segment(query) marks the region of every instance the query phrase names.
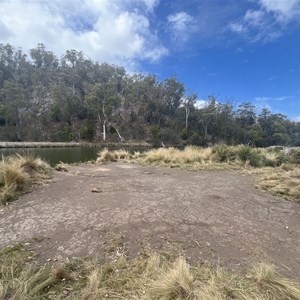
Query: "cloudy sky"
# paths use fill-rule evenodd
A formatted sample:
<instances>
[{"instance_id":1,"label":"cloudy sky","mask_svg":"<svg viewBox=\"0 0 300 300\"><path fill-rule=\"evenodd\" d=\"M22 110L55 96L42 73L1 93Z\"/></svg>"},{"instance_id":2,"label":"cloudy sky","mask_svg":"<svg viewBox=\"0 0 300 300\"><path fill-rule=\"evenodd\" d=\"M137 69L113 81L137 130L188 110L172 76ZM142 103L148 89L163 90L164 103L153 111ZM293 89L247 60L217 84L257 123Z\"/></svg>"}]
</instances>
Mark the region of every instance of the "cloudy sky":
<instances>
[{"instance_id":1,"label":"cloudy sky","mask_svg":"<svg viewBox=\"0 0 300 300\"><path fill-rule=\"evenodd\" d=\"M281 112L287 114L289 118L300 121L300 0L115 0L0 0L0 43L9 43L26 51L34 47L39 43L44 43L47 49L56 53L59 57L68 49L82 50L90 59L123 65L130 72L154 73L161 79L175 75L183 82L190 92L197 92L200 99L204 99L209 95L214 95L221 101L230 101L235 105L247 101L253 102L258 108L267 107L276 113Z\"/></svg>"}]
</instances>

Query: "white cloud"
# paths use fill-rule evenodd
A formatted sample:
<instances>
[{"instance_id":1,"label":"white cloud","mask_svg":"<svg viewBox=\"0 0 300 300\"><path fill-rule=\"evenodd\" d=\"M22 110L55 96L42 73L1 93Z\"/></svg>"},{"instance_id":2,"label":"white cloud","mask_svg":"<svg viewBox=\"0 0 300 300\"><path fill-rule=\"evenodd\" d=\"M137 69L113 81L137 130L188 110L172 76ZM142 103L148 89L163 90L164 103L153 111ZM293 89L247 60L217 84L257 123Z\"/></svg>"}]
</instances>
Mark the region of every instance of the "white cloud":
<instances>
[{"instance_id":1,"label":"white cloud","mask_svg":"<svg viewBox=\"0 0 300 300\"><path fill-rule=\"evenodd\" d=\"M194 107L200 109L201 109L207 106L209 102L206 100L202 100L198 99L195 104Z\"/></svg>"},{"instance_id":2,"label":"white cloud","mask_svg":"<svg viewBox=\"0 0 300 300\"><path fill-rule=\"evenodd\" d=\"M247 31L247 28L241 23L230 23L229 25L229 29L234 32L238 33L242 33Z\"/></svg>"},{"instance_id":3,"label":"white cloud","mask_svg":"<svg viewBox=\"0 0 300 300\"><path fill-rule=\"evenodd\" d=\"M265 12L264 12L260 10L247 10L245 16L244 15L244 20L248 25L256 27L259 27L265 24Z\"/></svg>"},{"instance_id":4,"label":"white cloud","mask_svg":"<svg viewBox=\"0 0 300 300\"><path fill-rule=\"evenodd\" d=\"M282 101L289 100L295 98L292 96L287 96L271 97L267 97L264 96L260 97L255 97L254 100L260 102L277 101Z\"/></svg>"},{"instance_id":5,"label":"white cloud","mask_svg":"<svg viewBox=\"0 0 300 300\"><path fill-rule=\"evenodd\" d=\"M157 5L158 7L159 1L160 0L142 0L146 6L148 10L152 12Z\"/></svg>"},{"instance_id":6,"label":"white cloud","mask_svg":"<svg viewBox=\"0 0 300 300\"><path fill-rule=\"evenodd\" d=\"M44 43L48 49L60 56L68 49L75 49L83 51L87 56L95 60L119 64L129 67L136 64L140 60L156 61L168 54L168 50L160 42L155 33L152 32L146 11L152 11L158 4L159 0L127 0L123 2L116 0L82 0L81 2L69 0L36 1L18 0L7 0L0 3L0 12L1 18L0 25L1 43L9 43L16 47L21 46L25 50L33 48L39 43Z\"/></svg>"},{"instance_id":7,"label":"white cloud","mask_svg":"<svg viewBox=\"0 0 300 300\"><path fill-rule=\"evenodd\" d=\"M298 0L259 0L259 2L264 9L268 12L274 13L277 20L281 22L288 22L300 16L300 1Z\"/></svg>"},{"instance_id":8,"label":"white cloud","mask_svg":"<svg viewBox=\"0 0 300 300\"><path fill-rule=\"evenodd\" d=\"M192 16L187 13L183 11L172 15L170 15L167 17L171 33L174 39L178 39L185 40L188 38L189 33L195 29L194 20Z\"/></svg>"},{"instance_id":9,"label":"white cloud","mask_svg":"<svg viewBox=\"0 0 300 300\"><path fill-rule=\"evenodd\" d=\"M259 5L259 9L248 9L242 17L236 21L229 23L228 29L234 33L239 34L253 42L259 42L257 41L267 42L272 41L281 36L286 28L287 23L294 21L299 21L300 13L300 0L251 0Z\"/></svg>"}]
</instances>

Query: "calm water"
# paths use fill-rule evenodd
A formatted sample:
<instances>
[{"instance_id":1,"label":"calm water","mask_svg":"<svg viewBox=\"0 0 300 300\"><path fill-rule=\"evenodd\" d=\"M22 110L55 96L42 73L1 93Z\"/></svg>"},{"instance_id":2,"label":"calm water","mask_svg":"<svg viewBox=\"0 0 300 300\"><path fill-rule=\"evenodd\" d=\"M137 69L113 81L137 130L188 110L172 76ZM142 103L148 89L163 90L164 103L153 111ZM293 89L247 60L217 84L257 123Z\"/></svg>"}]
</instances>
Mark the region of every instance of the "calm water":
<instances>
[{"instance_id":1,"label":"calm water","mask_svg":"<svg viewBox=\"0 0 300 300\"><path fill-rule=\"evenodd\" d=\"M54 165L60 162L69 163L85 162L90 160L94 160L97 158L97 154L101 148L99 147L65 147L61 148L14 148L16 149L10 148L0 149L0 155L8 156L17 153L24 154L28 153L33 154L40 157L45 160L53 166ZM145 148L142 149L138 148L126 148L126 150L131 151L143 151L148 150ZM115 150L118 148L111 148L111 150Z\"/></svg>"}]
</instances>

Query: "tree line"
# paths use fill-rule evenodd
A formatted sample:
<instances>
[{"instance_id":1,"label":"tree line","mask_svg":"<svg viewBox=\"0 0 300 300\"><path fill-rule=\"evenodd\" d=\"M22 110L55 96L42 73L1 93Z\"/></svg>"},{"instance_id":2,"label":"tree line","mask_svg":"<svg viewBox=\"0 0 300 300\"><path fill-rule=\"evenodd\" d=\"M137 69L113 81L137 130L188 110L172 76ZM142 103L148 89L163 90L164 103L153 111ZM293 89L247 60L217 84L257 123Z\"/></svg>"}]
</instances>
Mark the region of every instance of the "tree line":
<instances>
[{"instance_id":1,"label":"tree line","mask_svg":"<svg viewBox=\"0 0 300 300\"><path fill-rule=\"evenodd\" d=\"M282 114L275 114L264 108L258 114L256 107L247 101L236 108L230 103L221 103L214 97L209 97L203 107L197 107L197 94L188 93L183 83L178 81L175 76L162 80L153 75L130 74L122 67L106 63L95 62L89 59L81 51L69 50L59 59L41 43L35 48L30 50L28 56L21 48L16 49L9 44L0 44L0 139L11 141L75 141L82 140L98 142L146 141L156 145L164 144L170 145L194 144L203 146L216 143L237 144L248 144L262 147L272 145L300 145L300 123L290 121Z\"/></svg>"}]
</instances>

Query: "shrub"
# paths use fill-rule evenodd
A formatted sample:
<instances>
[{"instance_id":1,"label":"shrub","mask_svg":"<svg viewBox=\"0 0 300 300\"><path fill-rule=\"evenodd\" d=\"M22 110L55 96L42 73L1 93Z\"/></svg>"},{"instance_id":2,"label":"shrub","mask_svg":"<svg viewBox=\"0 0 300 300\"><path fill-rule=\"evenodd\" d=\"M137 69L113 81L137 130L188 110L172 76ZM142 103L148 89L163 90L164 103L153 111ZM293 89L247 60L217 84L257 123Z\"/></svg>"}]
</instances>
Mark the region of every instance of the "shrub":
<instances>
[{"instance_id":1,"label":"shrub","mask_svg":"<svg viewBox=\"0 0 300 300\"><path fill-rule=\"evenodd\" d=\"M151 137L151 141L154 147L155 146L159 146L160 144L159 137L159 133L160 129L158 125L152 125L150 128Z\"/></svg>"},{"instance_id":2,"label":"shrub","mask_svg":"<svg viewBox=\"0 0 300 300\"><path fill-rule=\"evenodd\" d=\"M241 162L245 163L249 160L252 153L252 148L251 148L248 146L241 146L239 150L238 151L238 157L241 161Z\"/></svg>"},{"instance_id":3,"label":"shrub","mask_svg":"<svg viewBox=\"0 0 300 300\"><path fill-rule=\"evenodd\" d=\"M289 161L288 157L283 153L280 153L276 158L276 166L279 166L285 163L288 163Z\"/></svg>"},{"instance_id":4,"label":"shrub","mask_svg":"<svg viewBox=\"0 0 300 300\"><path fill-rule=\"evenodd\" d=\"M298 148L297 150L293 150L291 154L291 162L296 164L300 164L300 151Z\"/></svg>"},{"instance_id":5,"label":"shrub","mask_svg":"<svg viewBox=\"0 0 300 300\"><path fill-rule=\"evenodd\" d=\"M233 148L223 144L221 145L217 145L213 147L212 151L214 155L214 159L218 162L225 162L234 161L236 156L236 154Z\"/></svg>"},{"instance_id":6,"label":"shrub","mask_svg":"<svg viewBox=\"0 0 300 300\"><path fill-rule=\"evenodd\" d=\"M265 165L265 163L266 159L264 155L257 150L252 150L249 157L249 164L254 167L261 167Z\"/></svg>"},{"instance_id":7,"label":"shrub","mask_svg":"<svg viewBox=\"0 0 300 300\"><path fill-rule=\"evenodd\" d=\"M180 140L178 135L174 129L170 128L165 128L161 130L160 135L161 140L166 143L173 144L180 144Z\"/></svg>"},{"instance_id":8,"label":"shrub","mask_svg":"<svg viewBox=\"0 0 300 300\"><path fill-rule=\"evenodd\" d=\"M86 124L81 127L80 134L82 139L85 139L89 141L93 140L93 138L95 134L95 129L93 125L94 124L88 123Z\"/></svg>"}]
</instances>

